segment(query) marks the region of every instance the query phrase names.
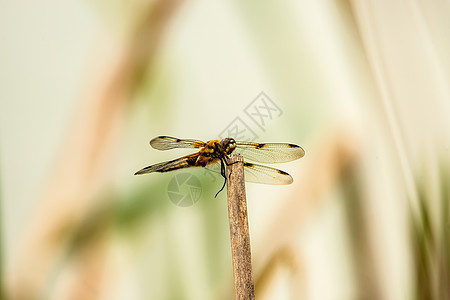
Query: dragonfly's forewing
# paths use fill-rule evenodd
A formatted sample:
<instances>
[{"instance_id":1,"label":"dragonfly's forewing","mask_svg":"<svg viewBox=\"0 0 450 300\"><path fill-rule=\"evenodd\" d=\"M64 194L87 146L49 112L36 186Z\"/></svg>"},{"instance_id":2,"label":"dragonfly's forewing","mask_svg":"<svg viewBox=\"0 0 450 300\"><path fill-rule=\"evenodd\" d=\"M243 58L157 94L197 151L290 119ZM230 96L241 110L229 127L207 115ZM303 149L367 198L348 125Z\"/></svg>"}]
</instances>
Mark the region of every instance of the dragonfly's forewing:
<instances>
[{"instance_id":1,"label":"dragonfly's forewing","mask_svg":"<svg viewBox=\"0 0 450 300\"><path fill-rule=\"evenodd\" d=\"M166 136L158 136L150 141L150 145L155 149L160 150L167 150L177 148L200 148L204 146L206 144L203 142L198 140L188 139L180 139L172 137Z\"/></svg>"},{"instance_id":2,"label":"dragonfly's forewing","mask_svg":"<svg viewBox=\"0 0 450 300\"><path fill-rule=\"evenodd\" d=\"M300 146L292 144L284 143L260 143L262 144L247 142L236 142L236 148L234 153L240 154L247 160L258 162L267 163L280 163L292 161L300 158L306 155L304 151Z\"/></svg>"}]
</instances>

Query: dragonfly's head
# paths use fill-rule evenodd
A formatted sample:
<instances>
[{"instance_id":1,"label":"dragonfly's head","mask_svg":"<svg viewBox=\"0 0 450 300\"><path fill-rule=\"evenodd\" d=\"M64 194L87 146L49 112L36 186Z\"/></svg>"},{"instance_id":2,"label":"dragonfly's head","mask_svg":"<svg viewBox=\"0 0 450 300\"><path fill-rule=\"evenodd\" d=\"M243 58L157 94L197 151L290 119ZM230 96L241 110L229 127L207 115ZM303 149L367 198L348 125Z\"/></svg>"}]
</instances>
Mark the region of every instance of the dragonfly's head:
<instances>
[{"instance_id":1,"label":"dragonfly's head","mask_svg":"<svg viewBox=\"0 0 450 300\"><path fill-rule=\"evenodd\" d=\"M232 138L225 138L221 140L219 144L223 151L228 155L232 153L236 147L236 143L234 139Z\"/></svg>"}]
</instances>

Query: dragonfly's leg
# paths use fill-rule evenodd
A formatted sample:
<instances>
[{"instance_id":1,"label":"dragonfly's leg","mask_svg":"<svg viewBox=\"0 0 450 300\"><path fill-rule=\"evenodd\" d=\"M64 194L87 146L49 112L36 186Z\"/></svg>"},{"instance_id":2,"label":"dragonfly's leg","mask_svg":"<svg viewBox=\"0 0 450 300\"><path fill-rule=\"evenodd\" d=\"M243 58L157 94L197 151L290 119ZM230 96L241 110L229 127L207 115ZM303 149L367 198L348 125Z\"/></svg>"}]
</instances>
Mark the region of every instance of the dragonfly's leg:
<instances>
[{"instance_id":1,"label":"dragonfly's leg","mask_svg":"<svg viewBox=\"0 0 450 300\"><path fill-rule=\"evenodd\" d=\"M233 163L228 163L228 161L229 157L227 155L226 158L224 160L225 164L228 166L232 165L238 162L240 161L231 162ZM230 170L230 175L231 173L231 168Z\"/></svg>"},{"instance_id":2,"label":"dragonfly's leg","mask_svg":"<svg viewBox=\"0 0 450 300\"><path fill-rule=\"evenodd\" d=\"M225 160L221 159L221 174L224 178L224 182L223 185L220 190L216 193L215 197L217 197L217 196L224 188L226 184L227 180L225 173L226 171L224 161Z\"/></svg>"},{"instance_id":3,"label":"dragonfly's leg","mask_svg":"<svg viewBox=\"0 0 450 300\"><path fill-rule=\"evenodd\" d=\"M240 161L235 161L231 163L228 163L228 161L229 157L227 155L226 158L224 160L225 164L228 166L232 165L239 162ZM230 175L231 173L231 168L230 170Z\"/></svg>"},{"instance_id":4,"label":"dragonfly's leg","mask_svg":"<svg viewBox=\"0 0 450 300\"><path fill-rule=\"evenodd\" d=\"M217 197L219 193L223 190L225 186L227 181L225 177L223 185L220 190L216 193L215 198Z\"/></svg>"},{"instance_id":5,"label":"dragonfly's leg","mask_svg":"<svg viewBox=\"0 0 450 300\"><path fill-rule=\"evenodd\" d=\"M228 163L229 156L228 158L228 155L225 161L226 165L229 166L239 162L240 161L235 161L231 163Z\"/></svg>"}]
</instances>

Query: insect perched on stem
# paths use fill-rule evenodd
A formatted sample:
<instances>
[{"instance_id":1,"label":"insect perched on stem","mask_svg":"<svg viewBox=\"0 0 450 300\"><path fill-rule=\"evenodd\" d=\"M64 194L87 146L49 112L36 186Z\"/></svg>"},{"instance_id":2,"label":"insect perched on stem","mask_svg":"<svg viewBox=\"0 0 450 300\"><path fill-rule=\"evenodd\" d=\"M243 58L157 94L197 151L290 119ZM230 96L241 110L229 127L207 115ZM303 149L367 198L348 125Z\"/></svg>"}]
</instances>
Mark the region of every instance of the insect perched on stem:
<instances>
[{"instance_id":1,"label":"insect perched on stem","mask_svg":"<svg viewBox=\"0 0 450 300\"><path fill-rule=\"evenodd\" d=\"M152 165L144 168L134 174L138 175L155 172L167 172L190 167L205 167L213 170L220 166L220 173L225 179L224 183L221 189L217 192L216 196L222 191L226 183L225 165L228 165L227 161L232 153L236 153L241 155L245 158L244 167L244 173L245 181L266 184L273 184L278 185L289 184L293 182L293 178L287 173L281 170L247 162L247 160L264 163L280 163L292 161L303 157L305 153L303 149L297 145L286 143L257 143L236 141L232 138L225 138L221 140L213 140L206 142L189 139L182 139L166 136L160 136L151 140L150 144L154 149L161 150L167 150L177 148L199 148L198 152L181 157L177 159Z\"/></svg>"}]
</instances>

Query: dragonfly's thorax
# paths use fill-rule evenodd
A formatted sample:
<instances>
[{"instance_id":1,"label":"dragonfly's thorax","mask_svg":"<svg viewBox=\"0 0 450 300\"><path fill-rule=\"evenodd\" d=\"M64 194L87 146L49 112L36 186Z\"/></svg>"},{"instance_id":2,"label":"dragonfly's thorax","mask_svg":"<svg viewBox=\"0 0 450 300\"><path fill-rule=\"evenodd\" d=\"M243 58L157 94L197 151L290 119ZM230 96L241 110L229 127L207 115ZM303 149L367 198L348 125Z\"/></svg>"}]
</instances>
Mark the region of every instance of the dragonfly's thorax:
<instances>
[{"instance_id":1,"label":"dragonfly's thorax","mask_svg":"<svg viewBox=\"0 0 450 300\"><path fill-rule=\"evenodd\" d=\"M200 151L202 155L209 157L221 159L226 158L234 151L236 147L236 143L234 139L230 138L225 138L221 140L215 140L209 141L205 144L204 148Z\"/></svg>"}]
</instances>

